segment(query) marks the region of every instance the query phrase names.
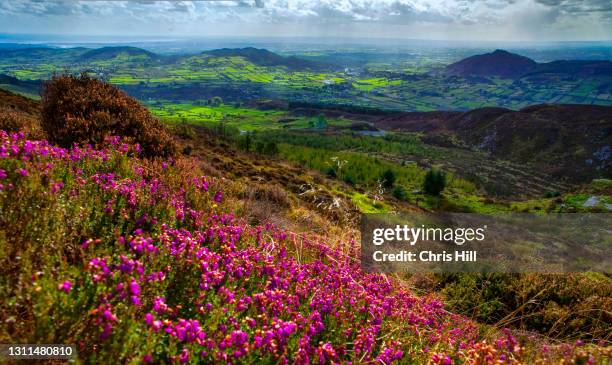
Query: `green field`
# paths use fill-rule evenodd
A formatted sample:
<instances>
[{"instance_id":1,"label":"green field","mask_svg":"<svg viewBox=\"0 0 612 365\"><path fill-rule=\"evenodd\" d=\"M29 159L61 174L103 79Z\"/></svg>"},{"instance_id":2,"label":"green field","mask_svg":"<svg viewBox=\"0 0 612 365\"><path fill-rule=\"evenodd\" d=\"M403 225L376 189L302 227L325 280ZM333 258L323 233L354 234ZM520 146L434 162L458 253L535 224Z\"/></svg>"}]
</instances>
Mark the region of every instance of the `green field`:
<instances>
[{"instance_id":1,"label":"green field","mask_svg":"<svg viewBox=\"0 0 612 365\"><path fill-rule=\"evenodd\" d=\"M186 122L200 124L207 124L224 123L241 131L260 131L286 129L312 129L317 127L318 117L303 117L293 116L287 112L275 110L262 110L225 104L213 105L198 105L186 103L175 104L164 102L156 102L149 105L151 112L163 120L173 123L180 122ZM343 126L350 125L350 121L342 119L325 119L325 123L329 126Z\"/></svg>"}]
</instances>

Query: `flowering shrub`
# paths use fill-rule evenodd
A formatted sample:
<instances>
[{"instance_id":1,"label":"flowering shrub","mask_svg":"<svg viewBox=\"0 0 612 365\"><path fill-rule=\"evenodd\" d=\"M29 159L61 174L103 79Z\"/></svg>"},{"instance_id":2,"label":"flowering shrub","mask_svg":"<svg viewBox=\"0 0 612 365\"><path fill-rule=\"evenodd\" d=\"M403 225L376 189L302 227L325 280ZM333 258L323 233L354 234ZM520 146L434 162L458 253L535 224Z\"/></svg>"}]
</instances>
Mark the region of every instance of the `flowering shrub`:
<instances>
[{"instance_id":1,"label":"flowering shrub","mask_svg":"<svg viewBox=\"0 0 612 365\"><path fill-rule=\"evenodd\" d=\"M0 338L3 342L76 343L80 358L89 363L317 363L432 363L436 364L550 362L565 358L581 363L605 362L606 349L571 344L530 351L506 330L484 338L482 329L465 317L448 313L437 298L415 296L394 278L360 271L356 246L330 247L318 236L289 233L270 225L252 226L235 217L224 203L223 181L197 175L197 160L146 161L135 158L140 146L127 144L117 138L107 138L105 149L97 150L87 146L65 149L0 131L0 243L2 247L0 288L2 324Z\"/></svg>"}]
</instances>

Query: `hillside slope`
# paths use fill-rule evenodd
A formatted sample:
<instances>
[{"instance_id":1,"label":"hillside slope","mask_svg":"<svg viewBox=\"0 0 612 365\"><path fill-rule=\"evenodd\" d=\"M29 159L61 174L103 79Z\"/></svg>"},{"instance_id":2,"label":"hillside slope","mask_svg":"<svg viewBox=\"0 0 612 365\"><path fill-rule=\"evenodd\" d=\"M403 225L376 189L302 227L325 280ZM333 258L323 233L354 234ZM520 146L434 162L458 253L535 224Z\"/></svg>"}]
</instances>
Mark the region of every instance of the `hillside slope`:
<instances>
[{"instance_id":1,"label":"hillside slope","mask_svg":"<svg viewBox=\"0 0 612 365\"><path fill-rule=\"evenodd\" d=\"M510 358L516 363L557 362L564 358L580 362L604 360L605 349L569 344L548 347L546 352L504 330L487 335L465 316L450 314L434 296L416 296L395 278L361 271L354 242L336 243L316 234L297 234L269 224L251 225L234 214L232 201L226 202L229 182L203 175L196 159L148 160L138 158L138 147L110 137L103 149L83 148L63 149L0 131L0 150L7 151L0 162L3 181L0 196L0 245L4 253L0 259L0 293L5 298L16 298L0 308L9 325L0 327L0 338L6 342L53 343L75 343L80 358L92 363L262 363L320 363L373 362L386 364L408 362L446 364L456 360L473 364L483 358L492 363Z\"/></svg>"},{"instance_id":2,"label":"hillside slope","mask_svg":"<svg viewBox=\"0 0 612 365\"><path fill-rule=\"evenodd\" d=\"M40 109L41 107L39 102L22 96L1 88L0 89L0 109L7 110L12 110L18 112L24 116L34 118L40 118ZM2 77L0 74L0 81Z\"/></svg>"},{"instance_id":3,"label":"hillside slope","mask_svg":"<svg viewBox=\"0 0 612 365\"><path fill-rule=\"evenodd\" d=\"M20 130L27 132L31 136L38 138L43 138L43 134L40 123L40 114L41 110L40 103L22 96L0 88L0 129L10 132L16 132Z\"/></svg>"},{"instance_id":4,"label":"hillside slope","mask_svg":"<svg viewBox=\"0 0 612 365\"><path fill-rule=\"evenodd\" d=\"M501 108L484 108L463 112L401 113L381 118L375 122L376 126L382 129L416 132L423 132L434 135L439 134L451 134L458 137L471 148L488 152L495 157L512 161L531 164L554 176L576 182L585 181L598 177L610 177L612 173L612 107L581 105L536 105L517 111Z\"/></svg>"}]
</instances>

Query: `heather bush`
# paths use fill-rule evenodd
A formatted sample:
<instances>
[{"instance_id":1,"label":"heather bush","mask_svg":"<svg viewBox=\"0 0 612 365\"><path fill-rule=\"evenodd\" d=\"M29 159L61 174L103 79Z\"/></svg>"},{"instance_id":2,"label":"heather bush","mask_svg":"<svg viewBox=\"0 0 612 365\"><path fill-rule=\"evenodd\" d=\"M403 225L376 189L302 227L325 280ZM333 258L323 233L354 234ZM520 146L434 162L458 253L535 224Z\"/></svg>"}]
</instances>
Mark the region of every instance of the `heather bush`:
<instances>
[{"instance_id":1,"label":"heather bush","mask_svg":"<svg viewBox=\"0 0 612 365\"><path fill-rule=\"evenodd\" d=\"M113 135L128 137L141 145L143 155L149 157L165 157L175 154L176 148L172 136L161 123L158 119L152 116L149 111L134 99L118 89L84 74L80 76L67 75L54 77L49 81L45 83L42 98L43 107L42 112L42 126L51 142L64 147L69 147L76 143L83 143L97 145L103 142L106 137Z\"/></svg>"}]
</instances>

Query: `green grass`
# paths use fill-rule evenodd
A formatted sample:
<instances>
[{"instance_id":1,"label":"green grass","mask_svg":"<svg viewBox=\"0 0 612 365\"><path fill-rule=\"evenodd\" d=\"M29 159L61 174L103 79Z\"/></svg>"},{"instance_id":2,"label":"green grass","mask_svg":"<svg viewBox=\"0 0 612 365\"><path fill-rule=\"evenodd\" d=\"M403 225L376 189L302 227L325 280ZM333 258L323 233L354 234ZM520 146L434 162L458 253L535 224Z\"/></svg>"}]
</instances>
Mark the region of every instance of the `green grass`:
<instances>
[{"instance_id":1,"label":"green grass","mask_svg":"<svg viewBox=\"0 0 612 365\"><path fill-rule=\"evenodd\" d=\"M361 213L388 213L391 209L388 204L380 201L375 201L373 200L365 194L357 192L352 192L354 193L350 196L351 200L357 207Z\"/></svg>"},{"instance_id":2,"label":"green grass","mask_svg":"<svg viewBox=\"0 0 612 365\"><path fill-rule=\"evenodd\" d=\"M186 104L165 104L162 106L151 106L150 109L153 114L164 120L173 122L184 121L197 124L202 123L221 122L225 122L241 130L247 131L269 129L276 129L282 127L277 121L287 114L280 111L265 111L254 109L237 107L228 105L210 106Z\"/></svg>"}]
</instances>

